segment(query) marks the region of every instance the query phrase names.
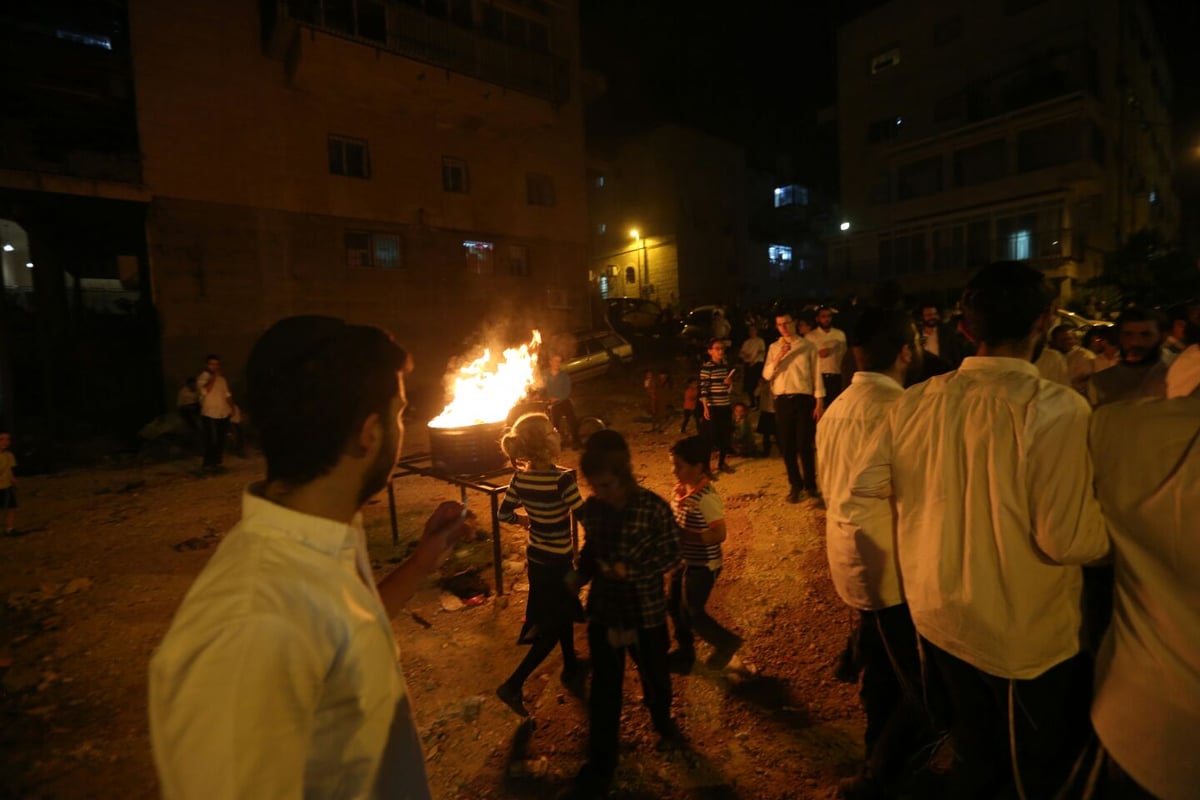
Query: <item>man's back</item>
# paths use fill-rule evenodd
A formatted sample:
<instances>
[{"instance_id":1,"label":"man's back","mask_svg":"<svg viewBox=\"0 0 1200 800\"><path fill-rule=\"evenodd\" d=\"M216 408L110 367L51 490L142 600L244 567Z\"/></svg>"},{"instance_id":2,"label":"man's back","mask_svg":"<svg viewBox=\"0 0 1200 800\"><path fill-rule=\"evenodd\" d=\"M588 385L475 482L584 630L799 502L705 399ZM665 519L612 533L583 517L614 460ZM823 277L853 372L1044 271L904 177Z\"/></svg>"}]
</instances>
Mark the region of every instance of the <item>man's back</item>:
<instances>
[{"instance_id":1,"label":"man's back","mask_svg":"<svg viewBox=\"0 0 1200 800\"><path fill-rule=\"evenodd\" d=\"M959 370L912 387L894 406L853 488L856 495L897 497L897 547L906 596L918 631L936 645L985 672L1002 677L1032 678L1079 651L1081 573L1077 567L1062 567L1101 558L1107 551L1107 537L1091 487L1092 471L1087 449L1088 406L1076 392L1040 378L1035 365L1017 358L967 358Z\"/></svg>"},{"instance_id":2,"label":"man's back","mask_svg":"<svg viewBox=\"0 0 1200 800\"><path fill-rule=\"evenodd\" d=\"M1097 659L1096 695L1091 713L1098 736L1117 761L1138 783L1162 797L1191 797L1200 783L1200 761L1195 758L1196 741L1200 736L1200 581L1200 539L1196 535L1200 504L1200 398L1113 404L1097 411L1092 422L1092 446L1097 458L1097 489L1114 541L1115 599L1112 622Z\"/></svg>"}]
</instances>

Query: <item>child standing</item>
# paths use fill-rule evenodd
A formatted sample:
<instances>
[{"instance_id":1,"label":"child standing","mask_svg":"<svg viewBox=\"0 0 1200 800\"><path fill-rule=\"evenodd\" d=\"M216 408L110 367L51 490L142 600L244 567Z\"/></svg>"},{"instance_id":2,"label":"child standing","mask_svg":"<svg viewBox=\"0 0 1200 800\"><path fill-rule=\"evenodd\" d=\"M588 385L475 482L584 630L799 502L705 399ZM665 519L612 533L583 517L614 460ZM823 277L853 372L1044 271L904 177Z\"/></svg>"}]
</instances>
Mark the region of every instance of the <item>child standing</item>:
<instances>
[{"instance_id":1,"label":"child standing","mask_svg":"<svg viewBox=\"0 0 1200 800\"><path fill-rule=\"evenodd\" d=\"M582 620L582 610L577 595L568 587L566 579L573 567L573 546L570 529L570 512L581 507L583 502L574 476L554 463L560 452L560 439L546 414L532 413L521 416L501 441L501 448L517 467L499 510L499 520L521 524L529 533L527 556L529 591L525 622L517 643L530 645L529 651L513 673L497 690L497 696L517 714L528 717L522 694L524 682L558 644L561 648L563 660L562 682L569 687L576 685L581 673L574 647L573 623ZM514 513L519 506L526 510L525 516Z\"/></svg>"},{"instance_id":2,"label":"child standing","mask_svg":"<svg viewBox=\"0 0 1200 800\"><path fill-rule=\"evenodd\" d=\"M673 472L678 481L672 497L671 506L679 530L684 566L671 576L668 609L674 623L678 649L670 653L669 660L673 671L685 673L690 672L695 660L694 638L698 635L716 648L706 663L713 669L723 669L743 643L742 638L723 627L708 614L706 604L722 566L722 543L727 536L721 499L711 481L709 447L699 436L679 440L671 449Z\"/></svg>"},{"instance_id":3,"label":"child standing","mask_svg":"<svg viewBox=\"0 0 1200 800\"><path fill-rule=\"evenodd\" d=\"M675 521L669 504L634 480L629 448L621 434L604 429L590 436L581 459L581 470L593 492L577 515L587 534L580 558L578 582L593 581L587 604L589 646L593 670L589 707L588 759L564 797L588 798L605 796L617 767L625 653L628 648L641 679L644 700L660 738L659 749L675 748L682 743L682 735L671 715L671 682L667 658L669 638L663 576L679 564L680 554Z\"/></svg>"},{"instance_id":4,"label":"child standing","mask_svg":"<svg viewBox=\"0 0 1200 800\"><path fill-rule=\"evenodd\" d=\"M6 534L13 534L15 530L15 510L18 506L15 489L16 482L13 470L17 465L15 457L10 451L11 443L11 437L8 432L0 431L0 509L3 509L5 517L5 528Z\"/></svg>"},{"instance_id":5,"label":"child standing","mask_svg":"<svg viewBox=\"0 0 1200 800\"><path fill-rule=\"evenodd\" d=\"M699 430L699 418L696 411L699 397L699 381L695 378L690 378L685 387L682 403L682 407L683 419L680 432L682 434L686 432L687 426L690 419L696 418L697 430Z\"/></svg>"}]
</instances>

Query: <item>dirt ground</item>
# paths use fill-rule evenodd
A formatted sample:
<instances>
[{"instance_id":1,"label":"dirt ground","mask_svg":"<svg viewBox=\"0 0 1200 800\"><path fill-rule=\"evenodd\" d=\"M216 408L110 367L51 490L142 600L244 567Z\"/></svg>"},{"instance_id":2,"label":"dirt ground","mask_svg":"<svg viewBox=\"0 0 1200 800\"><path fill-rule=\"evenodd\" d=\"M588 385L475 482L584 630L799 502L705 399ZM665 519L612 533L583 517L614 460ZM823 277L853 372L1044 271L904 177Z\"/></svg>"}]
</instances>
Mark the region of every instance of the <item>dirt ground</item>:
<instances>
[{"instance_id":1,"label":"dirt ground","mask_svg":"<svg viewBox=\"0 0 1200 800\"><path fill-rule=\"evenodd\" d=\"M190 459L72 471L20 480L20 536L0 538L0 792L3 798L138 798L158 795L146 720L146 666L186 590L240 512L240 491L262 475L261 458L227 459L228 473L202 479ZM630 798L829 798L839 779L854 772L861 754L862 719L854 686L835 682L831 669L849 630L851 616L834 594L825 565L822 512L811 504L787 505L785 470L776 458L733 461L738 471L719 479L729 527L725 566L710 604L713 614L748 640L733 667L717 673L700 666L689 676L674 676L674 710L691 746L682 752L658 754L634 670L627 671L621 762L613 795ZM525 685L531 721L523 724L493 693L525 652L515 644L526 600L521 529L501 526L506 593L495 594L490 540L461 546L394 622L436 798L552 798L584 761L587 718L582 700L560 685L560 657L554 653ZM639 377L626 373L579 385L580 407L602 414L631 440L636 471L646 486L666 495L672 484L667 450L678 434L650 434L640 422ZM385 494L365 510L374 567L380 575L406 554L426 515L441 499L457 499L457 489L431 479L411 476L395 482L401 542L393 548ZM466 572L481 577L489 593L480 602L460 604L443 579ZM410 420L405 452L425 447L419 424ZM484 528L489 528L487 498L472 494L470 501ZM586 656L586 636L579 626L576 647ZM578 455L568 450L561 461L575 467Z\"/></svg>"}]
</instances>

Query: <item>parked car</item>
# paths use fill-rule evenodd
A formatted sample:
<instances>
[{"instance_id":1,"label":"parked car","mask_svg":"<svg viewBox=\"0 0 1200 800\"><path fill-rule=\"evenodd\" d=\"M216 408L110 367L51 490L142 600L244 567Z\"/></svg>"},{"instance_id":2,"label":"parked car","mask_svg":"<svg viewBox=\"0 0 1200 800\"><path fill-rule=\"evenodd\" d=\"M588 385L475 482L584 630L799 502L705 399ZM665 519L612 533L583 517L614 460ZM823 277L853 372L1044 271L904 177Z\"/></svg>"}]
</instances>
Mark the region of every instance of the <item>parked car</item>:
<instances>
[{"instance_id":1,"label":"parked car","mask_svg":"<svg viewBox=\"0 0 1200 800\"><path fill-rule=\"evenodd\" d=\"M717 305L703 305L695 308L685 315L679 334L684 349L687 354L703 358L709 341L713 335L713 318L714 312L719 311L725 315L724 307Z\"/></svg>"},{"instance_id":2,"label":"parked car","mask_svg":"<svg viewBox=\"0 0 1200 800\"><path fill-rule=\"evenodd\" d=\"M605 311L607 319L612 328L622 335L628 337L654 337L662 334L662 307L654 301L638 298L611 298L605 301Z\"/></svg>"},{"instance_id":3,"label":"parked car","mask_svg":"<svg viewBox=\"0 0 1200 800\"><path fill-rule=\"evenodd\" d=\"M575 344L574 356L564 360L563 368L575 381L606 374L612 367L631 363L633 359L633 347L624 337L613 331L590 331L574 334Z\"/></svg>"}]
</instances>

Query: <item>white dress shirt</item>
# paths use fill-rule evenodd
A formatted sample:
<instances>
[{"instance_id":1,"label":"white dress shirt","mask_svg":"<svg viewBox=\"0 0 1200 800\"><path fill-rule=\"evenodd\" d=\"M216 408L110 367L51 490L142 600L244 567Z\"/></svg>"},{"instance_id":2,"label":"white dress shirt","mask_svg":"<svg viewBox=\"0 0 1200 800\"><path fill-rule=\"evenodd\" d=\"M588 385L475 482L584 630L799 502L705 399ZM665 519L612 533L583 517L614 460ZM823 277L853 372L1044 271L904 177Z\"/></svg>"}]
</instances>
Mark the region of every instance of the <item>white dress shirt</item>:
<instances>
[{"instance_id":1,"label":"white dress shirt","mask_svg":"<svg viewBox=\"0 0 1200 800\"><path fill-rule=\"evenodd\" d=\"M742 344L739 351L739 358L746 364L752 365L757 364L763 361L765 356L766 346L764 340L760 337L756 336L753 338L747 338Z\"/></svg>"},{"instance_id":2,"label":"white dress shirt","mask_svg":"<svg viewBox=\"0 0 1200 800\"><path fill-rule=\"evenodd\" d=\"M422 750L412 718L393 632L372 577L361 521L350 525L289 510L265 500L251 487L243 498L243 518L222 543L190 589L150 664L149 713L155 761L164 798L362 798L378 796L423 799L430 797Z\"/></svg>"},{"instance_id":3,"label":"white dress shirt","mask_svg":"<svg viewBox=\"0 0 1200 800\"><path fill-rule=\"evenodd\" d=\"M1092 717L1095 731L1111 755L1139 784L1164 800L1194 799L1200 789L1200 593L1200 538L1197 534L1200 517L1200 398L1112 404L1095 411L1091 427L1097 491L1113 540L1115 577L1114 614L1098 657Z\"/></svg>"},{"instance_id":4,"label":"white dress shirt","mask_svg":"<svg viewBox=\"0 0 1200 800\"><path fill-rule=\"evenodd\" d=\"M1077 346L1065 354L1069 378L1071 386L1082 394L1086 395L1088 381L1095 371L1095 354L1085 348Z\"/></svg>"},{"instance_id":5,"label":"white dress shirt","mask_svg":"<svg viewBox=\"0 0 1200 800\"><path fill-rule=\"evenodd\" d=\"M1076 392L1040 378L1034 364L1015 358L969 357L958 370L912 387L894 404L853 480L852 493L867 497L895 497L897 508L897 549L905 596L917 630L940 648L987 673L1003 678L1032 679L1079 652L1080 643L1082 571L1077 565L1103 558L1110 546L1092 486L1092 467L1087 449L1089 406Z\"/></svg>"},{"instance_id":6,"label":"white dress shirt","mask_svg":"<svg viewBox=\"0 0 1200 800\"><path fill-rule=\"evenodd\" d=\"M894 510L890 499L852 496L850 487L857 462L884 421L889 408L903 393L903 387L887 375L860 370L854 374L850 385L831 405L817 425L817 456L822 468L819 477L828 508L826 519L827 553L833 583L839 595L849 606L861 610L878 610L903 603L903 598L894 549Z\"/></svg>"},{"instance_id":7,"label":"white dress shirt","mask_svg":"<svg viewBox=\"0 0 1200 800\"><path fill-rule=\"evenodd\" d=\"M806 339L814 344L818 349L831 348L830 354L826 356L819 356L820 373L828 374L842 374L842 362L847 349L847 341L844 332L832 327L827 331L818 326L805 335Z\"/></svg>"},{"instance_id":8,"label":"white dress shirt","mask_svg":"<svg viewBox=\"0 0 1200 800\"><path fill-rule=\"evenodd\" d=\"M1187 397L1200 383L1200 344L1193 344L1181 352L1170 365L1166 377L1166 389L1168 398Z\"/></svg>"},{"instance_id":9,"label":"white dress shirt","mask_svg":"<svg viewBox=\"0 0 1200 800\"><path fill-rule=\"evenodd\" d=\"M762 378L769 382L774 396L794 394L807 394L822 399L825 395L824 384L819 367L817 349L813 343L802 337L797 336L789 340L791 348L780 360L779 355L782 349L784 339L780 339L770 345L764 365Z\"/></svg>"},{"instance_id":10,"label":"white dress shirt","mask_svg":"<svg viewBox=\"0 0 1200 800\"><path fill-rule=\"evenodd\" d=\"M1041 377L1064 386L1071 386L1070 371L1065 356L1046 345L1035 363Z\"/></svg>"},{"instance_id":11,"label":"white dress shirt","mask_svg":"<svg viewBox=\"0 0 1200 800\"><path fill-rule=\"evenodd\" d=\"M198 390L201 400L201 414L206 417L217 419L226 419L232 414L232 398L226 378L220 374L214 375L206 370L197 377Z\"/></svg>"}]
</instances>

